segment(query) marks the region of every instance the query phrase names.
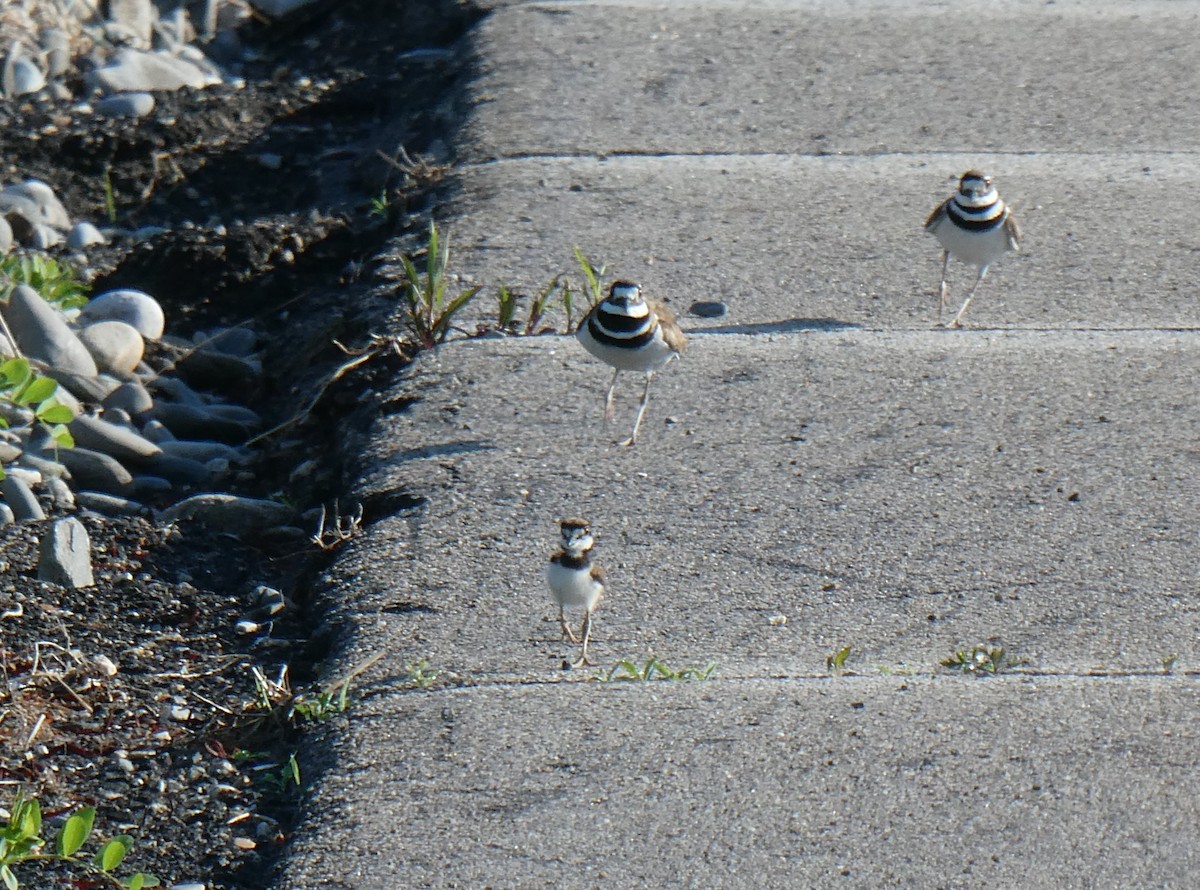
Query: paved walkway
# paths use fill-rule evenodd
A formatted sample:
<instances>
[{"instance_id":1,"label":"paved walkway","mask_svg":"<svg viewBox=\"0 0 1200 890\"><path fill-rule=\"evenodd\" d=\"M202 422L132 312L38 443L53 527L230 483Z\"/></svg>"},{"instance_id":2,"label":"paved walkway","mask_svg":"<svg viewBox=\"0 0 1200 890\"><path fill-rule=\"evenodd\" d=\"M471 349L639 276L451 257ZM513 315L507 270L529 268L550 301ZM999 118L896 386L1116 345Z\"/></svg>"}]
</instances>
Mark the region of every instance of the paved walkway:
<instances>
[{"instance_id":1,"label":"paved walkway","mask_svg":"<svg viewBox=\"0 0 1200 890\"><path fill-rule=\"evenodd\" d=\"M331 617L345 643L332 674L386 651L361 682L367 694L308 756L309 774L319 777L279 888L572 887L1153 887L1189 885L1200 871L1199 416L1200 124L1200 2L900 2L589 2L500 4L462 48L476 56L453 199L444 215L464 280L534 289L574 267L572 245L685 312L694 300L725 300L727 318L683 317L690 351L657 378L638 447L613 448L636 409L637 380L619 390L619 429L599 424L609 372L567 336L459 341L425 356L381 400L410 407L381 414L365 448L356 499L400 491L424 502L377 523L345 550L329 574ZM940 251L920 225L969 165L989 171L1026 230L1025 250L996 264L960 332L934 329ZM599 684L591 671L567 672L542 569L562 515L590 518L612 590L597 613L593 656L602 667L655 655L672 668L718 666L710 681ZM1023 665L981 680L937 666L954 650L1002 646ZM422 658L443 675L432 691L413 691L406 672ZM825 658L848 645L846 673L830 675ZM974 272L955 266L951 285L961 294Z\"/></svg>"}]
</instances>

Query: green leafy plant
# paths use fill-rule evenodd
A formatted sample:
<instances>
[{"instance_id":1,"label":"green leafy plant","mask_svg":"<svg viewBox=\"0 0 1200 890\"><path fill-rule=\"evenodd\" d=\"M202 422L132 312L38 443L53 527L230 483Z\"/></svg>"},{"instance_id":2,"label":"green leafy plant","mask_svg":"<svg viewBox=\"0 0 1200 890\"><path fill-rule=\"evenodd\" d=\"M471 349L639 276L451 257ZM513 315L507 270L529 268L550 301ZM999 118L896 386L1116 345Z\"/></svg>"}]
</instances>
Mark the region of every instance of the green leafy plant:
<instances>
[{"instance_id":1,"label":"green leafy plant","mask_svg":"<svg viewBox=\"0 0 1200 890\"><path fill-rule=\"evenodd\" d=\"M139 872L121 880L113 873L124 861L134 843L129 835L118 835L107 842L90 858L79 853L92 835L96 814L94 807L83 807L68 818L52 843L48 845L41 835L43 826L41 808L37 800L18 795L11 808L8 823L0 832L0 880L6 890L19 890L18 868L26 863L36 862L65 864L81 871L85 877L71 883L80 886L96 886L98 882L125 890L138 890L160 886L159 880L152 875Z\"/></svg>"},{"instance_id":2,"label":"green leafy plant","mask_svg":"<svg viewBox=\"0 0 1200 890\"><path fill-rule=\"evenodd\" d=\"M676 670L671 668L654 656L650 656L640 668L634 659L619 660L606 674L599 674L595 679L605 682L662 680L671 681L694 680L708 680L716 669L716 664L711 662L702 668L684 668Z\"/></svg>"},{"instance_id":3,"label":"green leafy plant","mask_svg":"<svg viewBox=\"0 0 1200 890\"><path fill-rule=\"evenodd\" d=\"M845 669L845 665L851 654L851 646L844 646L835 652L827 656L826 661L827 670L831 673L838 674L842 673Z\"/></svg>"},{"instance_id":4,"label":"green leafy plant","mask_svg":"<svg viewBox=\"0 0 1200 890\"><path fill-rule=\"evenodd\" d=\"M73 447L74 440L66 425L74 418L72 410L57 400L58 383L52 379L35 373L27 360L23 358L13 358L0 363L0 400L18 408L26 408L32 410L35 423L41 426L59 447ZM10 425L10 420L0 413L0 428L7 429ZM0 479L5 475L0 467Z\"/></svg>"},{"instance_id":5,"label":"green leafy plant","mask_svg":"<svg viewBox=\"0 0 1200 890\"><path fill-rule=\"evenodd\" d=\"M589 307L594 306L603 300L604 296L602 292L601 280L605 273L605 265L597 268L591 264L578 246L573 246L572 250L576 260L580 267L584 277L585 288L583 292L585 297L588 301Z\"/></svg>"},{"instance_id":6,"label":"green leafy plant","mask_svg":"<svg viewBox=\"0 0 1200 890\"><path fill-rule=\"evenodd\" d=\"M1007 657L1003 647L989 647L977 645L969 650L959 650L939 662L944 667L977 676L995 675L1027 662L1022 659Z\"/></svg>"},{"instance_id":7,"label":"green leafy plant","mask_svg":"<svg viewBox=\"0 0 1200 890\"><path fill-rule=\"evenodd\" d=\"M518 332L527 336L536 333L554 293L559 287L562 276L555 276L537 295L530 299L529 311L522 329ZM498 328L516 334L518 325L516 315L522 295L501 282L498 289Z\"/></svg>"},{"instance_id":8,"label":"green leafy plant","mask_svg":"<svg viewBox=\"0 0 1200 890\"><path fill-rule=\"evenodd\" d=\"M450 254L448 240L440 240L436 224L431 223L426 249L425 271L420 274L410 257L403 257L405 279L401 286L405 324L423 349L433 348L447 338L453 319L480 290L479 286L472 287L451 298L446 298L449 279L447 272Z\"/></svg>"},{"instance_id":9,"label":"green leafy plant","mask_svg":"<svg viewBox=\"0 0 1200 890\"><path fill-rule=\"evenodd\" d=\"M44 299L65 309L83 306L88 300L88 286L79 279L73 267L64 262L60 262L42 253L22 253L11 255L0 261L0 300L7 301L18 284L25 284L37 291Z\"/></svg>"},{"instance_id":10,"label":"green leafy plant","mask_svg":"<svg viewBox=\"0 0 1200 890\"><path fill-rule=\"evenodd\" d=\"M406 685L423 690L430 688L439 676L440 672L431 668L425 658L413 663L406 664L403 673L399 679Z\"/></svg>"},{"instance_id":11,"label":"green leafy plant","mask_svg":"<svg viewBox=\"0 0 1200 890\"><path fill-rule=\"evenodd\" d=\"M388 189L386 187L381 189L378 195L371 199L370 206L369 216L373 217L378 216L383 217L389 213L391 206Z\"/></svg>"},{"instance_id":12,"label":"green leafy plant","mask_svg":"<svg viewBox=\"0 0 1200 890\"><path fill-rule=\"evenodd\" d=\"M349 689L352 678L348 678L337 688L323 690L315 694L301 694L293 700L291 708L293 716L309 722L323 722L347 710L349 706Z\"/></svg>"}]
</instances>

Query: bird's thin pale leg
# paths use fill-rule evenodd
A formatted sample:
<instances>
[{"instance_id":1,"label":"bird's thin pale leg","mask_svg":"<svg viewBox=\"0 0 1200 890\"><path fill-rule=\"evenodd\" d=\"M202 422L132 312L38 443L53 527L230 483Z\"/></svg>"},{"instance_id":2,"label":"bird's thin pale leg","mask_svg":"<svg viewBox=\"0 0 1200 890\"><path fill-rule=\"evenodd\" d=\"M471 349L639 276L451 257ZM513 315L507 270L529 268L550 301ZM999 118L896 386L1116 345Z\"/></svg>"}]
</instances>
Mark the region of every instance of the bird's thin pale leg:
<instances>
[{"instance_id":1,"label":"bird's thin pale leg","mask_svg":"<svg viewBox=\"0 0 1200 890\"><path fill-rule=\"evenodd\" d=\"M577 643L580 641L567 622L565 617L564 608L560 605L559 621L563 636L569 639L573 643Z\"/></svg>"},{"instance_id":2,"label":"bird's thin pale leg","mask_svg":"<svg viewBox=\"0 0 1200 890\"><path fill-rule=\"evenodd\" d=\"M646 374L646 380L638 411L630 438L620 443L623 446L631 446L635 444L638 432L645 412L648 404L648 393L653 375L653 371Z\"/></svg>"},{"instance_id":3,"label":"bird's thin pale leg","mask_svg":"<svg viewBox=\"0 0 1200 890\"><path fill-rule=\"evenodd\" d=\"M620 370L618 369L614 374L606 397L605 408L605 422L610 424L613 420L615 415L614 399L615 389Z\"/></svg>"},{"instance_id":4,"label":"bird's thin pale leg","mask_svg":"<svg viewBox=\"0 0 1200 890\"><path fill-rule=\"evenodd\" d=\"M986 276L988 267L984 266L980 270L976 280L954 319L947 327L953 329L961 327L962 323L962 319L977 289Z\"/></svg>"},{"instance_id":5,"label":"bird's thin pale leg","mask_svg":"<svg viewBox=\"0 0 1200 890\"><path fill-rule=\"evenodd\" d=\"M587 665L594 664L587 658L587 652L590 639L591 625L591 611L587 610L581 630L582 638L582 649L581 654L578 660L572 664L572 668L578 668Z\"/></svg>"},{"instance_id":6,"label":"bird's thin pale leg","mask_svg":"<svg viewBox=\"0 0 1200 890\"><path fill-rule=\"evenodd\" d=\"M947 276L948 266L950 255L948 251L944 249L943 254L943 265L941 277L938 323L940 324L945 311L948 298Z\"/></svg>"}]
</instances>

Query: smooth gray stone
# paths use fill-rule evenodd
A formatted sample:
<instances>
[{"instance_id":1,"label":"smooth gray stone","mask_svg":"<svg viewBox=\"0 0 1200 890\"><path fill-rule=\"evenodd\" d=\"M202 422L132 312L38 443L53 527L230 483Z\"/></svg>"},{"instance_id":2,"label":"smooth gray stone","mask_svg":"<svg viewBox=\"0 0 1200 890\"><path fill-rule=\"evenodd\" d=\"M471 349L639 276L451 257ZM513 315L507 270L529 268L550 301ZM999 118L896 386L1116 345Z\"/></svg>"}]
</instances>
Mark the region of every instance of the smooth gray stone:
<instances>
[{"instance_id":1,"label":"smooth gray stone","mask_svg":"<svg viewBox=\"0 0 1200 890\"><path fill-rule=\"evenodd\" d=\"M94 106L96 113L107 117L130 118L138 118L147 116L155 109L155 100L153 95L147 92L127 92L116 94L97 101Z\"/></svg>"},{"instance_id":2,"label":"smooth gray stone","mask_svg":"<svg viewBox=\"0 0 1200 890\"><path fill-rule=\"evenodd\" d=\"M186 87L202 89L220 82L219 78L188 61L164 52L123 49L116 53L111 64L90 73L84 80L91 86L107 94L124 92L173 91Z\"/></svg>"},{"instance_id":3,"label":"smooth gray stone","mask_svg":"<svg viewBox=\"0 0 1200 890\"><path fill-rule=\"evenodd\" d=\"M74 251L83 251L92 246L107 243L105 237L95 225L86 221L82 221L75 224L68 234L66 241L69 248Z\"/></svg>"},{"instance_id":4,"label":"smooth gray stone","mask_svg":"<svg viewBox=\"0 0 1200 890\"><path fill-rule=\"evenodd\" d=\"M90 539L83 524L73 516L53 522L46 530L40 540L39 549L38 579L70 588L88 587L95 583L92 570Z\"/></svg>"},{"instance_id":5,"label":"smooth gray stone","mask_svg":"<svg viewBox=\"0 0 1200 890\"><path fill-rule=\"evenodd\" d=\"M197 348L178 359L175 369L189 384L205 390L217 390L229 392L238 392L254 385L262 373L261 361L224 353Z\"/></svg>"},{"instance_id":6,"label":"smooth gray stone","mask_svg":"<svg viewBox=\"0 0 1200 890\"><path fill-rule=\"evenodd\" d=\"M64 478L70 479L71 475L68 469L60 462L48 456L26 451L20 458L21 463L27 465L41 473L45 479Z\"/></svg>"},{"instance_id":7,"label":"smooth gray stone","mask_svg":"<svg viewBox=\"0 0 1200 890\"><path fill-rule=\"evenodd\" d=\"M45 375L54 379L60 384L60 390L66 390L79 400L91 403L100 403L123 382L105 374L86 375L67 372L56 368L51 367L44 370Z\"/></svg>"},{"instance_id":8,"label":"smooth gray stone","mask_svg":"<svg viewBox=\"0 0 1200 890\"><path fill-rule=\"evenodd\" d=\"M34 411L30 408L18 405L10 400L0 399L0 419L4 420L8 427L23 427L32 423L35 417Z\"/></svg>"},{"instance_id":9,"label":"smooth gray stone","mask_svg":"<svg viewBox=\"0 0 1200 890\"><path fill-rule=\"evenodd\" d=\"M7 465L14 461L22 455L23 449L7 441L4 441L0 443L0 464Z\"/></svg>"},{"instance_id":10,"label":"smooth gray stone","mask_svg":"<svg viewBox=\"0 0 1200 890\"><path fill-rule=\"evenodd\" d=\"M81 447L60 449L57 460L67 468L78 487L93 489L115 494L122 494L128 491L133 478L129 471L118 461L106 454Z\"/></svg>"},{"instance_id":11,"label":"smooth gray stone","mask_svg":"<svg viewBox=\"0 0 1200 890\"><path fill-rule=\"evenodd\" d=\"M164 424L176 438L198 440L210 439L235 444L242 444L250 434L251 430L247 425L215 416L207 410L184 404L158 401L149 413Z\"/></svg>"},{"instance_id":12,"label":"smooth gray stone","mask_svg":"<svg viewBox=\"0 0 1200 890\"><path fill-rule=\"evenodd\" d=\"M138 501L101 492L83 490L75 494L76 502L79 507L108 516L140 516L149 515L149 508ZM136 488L137 482L135 477L134 487Z\"/></svg>"},{"instance_id":13,"label":"smooth gray stone","mask_svg":"<svg viewBox=\"0 0 1200 890\"><path fill-rule=\"evenodd\" d=\"M165 318L161 305L150 295L136 289L119 289L107 291L95 296L80 309L79 324L85 324L101 321L122 321L134 327L146 340L157 340L163 336Z\"/></svg>"},{"instance_id":14,"label":"smooth gray stone","mask_svg":"<svg viewBox=\"0 0 1200 890\"><path fill-rule=\"evenodd\" d=\"M55 369L91 376L97 374L97 368L90 354L57 310L49 304L32 288L26 285L17 285L7 304L0 309L23 353L44 362Z\"/></svg>"},{"instance_id":15,"label":"smooth gray stone","mask_svg":"<svg viewBox=\"0 0 1200 890\"><path fill-rule=\"evenodd\" d=\"M0 215L0 256L6 255L11 251L14 241L14 236L11 224L10 224L6 216Z\"/></svg>"},{"instance_id":16,"label":"smooth gray stone","mask_svg":"<svg viewBox=\"0 0 1200 890\"><path fill-rule=\"evenodd\" d=\"M101 404L107 409L120 409L126 411L130 416L135 417L151 409L154 404L153 398L145 386L137 382L127 382L122 384L106 396ZM146 435L153 441L153 437Z\"/></svg>"},{"instance_id":17,"label":"smooth gray stone","mask_svg":"<svg viewBox=\"0 0 1200 890\"><path fill-rule=\"evenodd\" d=\"M139 44L143 46L150 46L153 26L157 18L157 12L151 0L109 0L107 6L110 21L118 23L128 29L131 34L135 35Z\"/></svg>"},{"instance_id":18,"label":"smooth gray stone","mask_svg":"<svg viewBox=\"0 0 1200 890\"><path fill-rule=\"evenodd\" d=\"M176 441L176 438L166 426L156 419L150 419L142 427L142 435L149 440L161 446L166 442Z\"/></svg>"},{"instance_id":19,"label":"smooth gray stone","mask_svg":"<svg viewBox=\"0 0 1200 890\"><path fill-rule=\"evenodd\" d=\"M48 28L42 32L42 46L46 53L48 74L52 77L58 77L69 71L72 65L72 58L69 35L65 30L58 28Z\"/></svg>"},{"instance_id":20,"label":"smooth gray stone","mask_svg":"<svg viewBox=\"0 0 1200 890\"><path fill-rule=\"evenodd\" d=\"M148 385L158 393L176 402L182 403L201 408L207 404L206 400L197 392L177 377L164 376L156 378Z\"/></svg>"},{"instance_id":21,"label":"smooth gray stone","mask_svg":"<svg viewBox=\"0 0 1200 890\"><path fill-rule=\"evenodd\" d=\"M61 508L69 508L75 506L75 497L69 485L60 477L53 477L45 480L45 485L52 503Z\"/></svg>"},{"instance_id":22,"label":"smooth gray stone","mask_svg":"<svg viewBox=\"0 0 1200 890\"><path fill-rule=\"evenodd\" d=\"M28 466L12 465L7 468L8 474L25 482L31 489L41 484L43 479L40 473L37 469Z\"/></svg>"},{"instance_id":23,"label":"smooth gray stone","mask_svg":"<svg viewBox=\"0 0 1200 890\"><path fill-rule=\"evenodd\" d=\"M0 526L12 525L15 521L15 516L12 510L7 504L0 500Z\"/></svg>"},{"instance_id":24,"label":"smooth gray stone","mask_svg":"<svg viewBox=\"0 0 1200 890\"><path fill-rule=\"evenodd\" d=\"M261 416L254 411L242 405L223 403L215 403L207 406L207 410L214 416L224 420L240 423L251 429L258 428L262 424Z\"/></svg>"},{"instance_id":25,"label":"smooth gray stone","mask_svg":"<svg viewBox=\"0 0 1200 890\"><path fill-rule=\"evenodd\" d=\"M119 376L130 376L142 358L145 347L144 341L138 330L127 322L108 320L87 324L79 333L79 339L89 351L100 370Z\"/></svg>"},{"instance_id":26,"label":"smooth gray stone","mask_svg":"<svg viewBox=\"0 0 1200 890\"><path fill-rule=\"evenodd\" d=\"M26 482L17 476L10 474L0 481L0 491L3 495L5 501L12 510L16 520L21 522L45 519L45 514L38 500Z\"/></svg>"},{"instance_id":27,"label":"smooth gray stone","mask_svg":"<svg viewBox=\"0 0 1200 890\"><path fill-rule=\"evenodd\" d=\"M70 217L65 207L49 185L39 180L32 179L10 185L0 189L0 212L14 211L18 213L31 224L43 224L66 232L71 226Z\"/></svg>"},{"instance_id":28,"label":"smooth gray stone","mask_svg":"<svg viewBox=\"0 0 1200 890\"><path fill-rule=\"evenodd\" d=\"M193 338L193 343L199 348L245 358L253 355L258 345L258 334L251 328L244 326L230 327L197 333Z\"/></svg>"},{"instance_id":29,"label":"smooth gray stone","mask_svg":"<svg viewBox=\"0 0 1200 890\"><path fill-rule=\"evenodd\" d=\"M28 244L35 249L44 251L63 243L65 239L61 232L47 225L38 223L33 226L32 235Z\"/></svg>"},{"instance_id":30,"label":"smooth gray stone","mask_svg":"<svg viewBox=\"0 0 1200 890\"><path fill-rule=\"evenodd\" d=\"M222 459L235 463L245 462L246 456L244 451L224 443L212 441L180 440L162 442L160 446L164 454L177 457L182 457L205 463L216 458Z\"/></svg>"},{"instance_id":31,"label":"smooth gray stone","mask_svg":"<svg viewBox=\"0 0 1200 890\"><path fill-rule=\"evenodd\" d=\"M297 514L293 508L275 501L241 497L228 494L206 493L192 496L174 505L161 513L159 519L169 522L184 519L194 519L213 527L239 534L259 532L273 526L285 525L295 521Z\"/></svg>"},{"instance_id":32,"label":"smooth gray stone","mask_svg":"<svg viewBox=\"0 0 1200 890\"><path fill-rule=\"evenodd\" d=\"M79 446L107 454L119 460L144 460L161 453L161 448L134 431L96 417L83 415L70 422L68 427Z\"/></svg>"},{"instance_id":33,"label":"smooth gray stone","mask_svg":"<svg viewBox=\"0 0 1200 890\"><path fill-rule=\"evenodd\" d=\"M170 480L157 476L137 474L133 478L129 493L139 498L148 499L161 496L167 496L174 493L175 487Z\"/></svg>"},{"instance_id":34,"label":"smooth gray stone","mask_svg":"<svg viewBox=\"0 0 1200 890\"><path fill-rule=\"evenodd\" d=\"M250 5L262 13L272 18L279 18L311 4L317 0L251 0Z\"/></svg>"},{"instance_id":35,"label":"smooth gray stone","mask_svg":"<svg viewBox=\"0 0 1200 890\"><path fill-rule=\"evenodd\" d=\"M195 486L203 485L211 479L211 473L203 463L184 457L162 453L137 462L137 467L154 475L170 480L172 483Z\"/></svg>"},{"instance_id":36,"label":"smooth gray stone","mask_svg":"<svg viewBox=\"0 0 1200 890\"><path fill-rule=\"evenodd\" d=\"M134 426L130 415L122 409L118 408L107 408L103 413L103 418L107 421L114 424L133 431L138 432Z\"/></svg>"},{"instance_id":37,"label":"smooth gray stone","mask_svg":"<svg viewBox=\"0 0 1200 890\"><path fill-rule=\"evenodd\" d=\"M10 98L37 93L46 86L46 78L44 73L34 60L26 56L22 55L10 61L8 73L10 82L6 84L6 91Z\"/></svg>"}]
</instances>

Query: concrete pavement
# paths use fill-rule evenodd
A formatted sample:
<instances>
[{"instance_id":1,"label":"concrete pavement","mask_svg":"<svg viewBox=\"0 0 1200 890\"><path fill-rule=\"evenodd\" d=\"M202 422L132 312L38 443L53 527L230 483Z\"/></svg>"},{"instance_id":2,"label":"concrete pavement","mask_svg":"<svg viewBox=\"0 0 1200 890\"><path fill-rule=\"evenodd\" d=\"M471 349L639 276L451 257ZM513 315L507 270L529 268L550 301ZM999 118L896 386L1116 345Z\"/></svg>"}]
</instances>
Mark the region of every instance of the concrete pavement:
<instances>
[{"instance_id":1,"label":"concrete pavement","mask_svg":"<svg viewBox=\"0 0 1200 890\"><path fill-rule=\"evenodd\" d=\"M340 641L333 676L381 650L389 654L360 680L365 696L306 757L315 788L277 887L974 887L1140 887L1184 885L1197 871L1198 482L1197 184L1197 3L978 3L658 2L506 4L481 21L463 50L476 56L452 201L444 208L464 280L532 289L572 267L571 245L685 310L697 298L727 301L726 319L685 318L690 351L656 378L639 446L614 449L632 419L640 382L624 378L615 430L599 423L609 372L567 336L459 341L425 355L377 401L407 409L381 412L362 451L355 499L400 492L422 503L376 522L331 567L324 596ZM920 224L966 166L985 167L1021 215L1028 249L997 264L968 316L974 331L933 330L939 249ZM590 517L612 585L596 619L595 670L568 672L541 569L563 514ZM599 683L592 678L621 659L657 655L673 668L718 664L709 681ZM1005 675L979 680L937 666L954 649L998 645L1026 662ZM408 667L422 659L443 675L431 690L413 690ZM849 645L848 673L830 677L826 656Z\"/></svg>"}]
</instances>

